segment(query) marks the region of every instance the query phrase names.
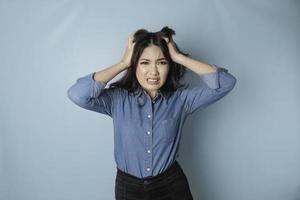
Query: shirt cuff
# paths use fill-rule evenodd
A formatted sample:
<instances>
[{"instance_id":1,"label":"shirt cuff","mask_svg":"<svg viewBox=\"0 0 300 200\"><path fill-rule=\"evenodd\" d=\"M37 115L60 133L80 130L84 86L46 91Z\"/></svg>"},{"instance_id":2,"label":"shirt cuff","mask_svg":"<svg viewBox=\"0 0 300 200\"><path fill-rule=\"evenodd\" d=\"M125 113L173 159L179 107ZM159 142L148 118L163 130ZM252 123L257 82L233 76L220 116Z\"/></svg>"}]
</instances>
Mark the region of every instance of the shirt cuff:
<instances>
[{"instance_id":1,"label":"shirt cuff","mask_svg":"<svg viewBox=\"0 0 300 200\"><path fill-rule=\"evenodd\" d=\"M212 89L216 89L220 87L219 79L219 75L220 71L224 71L227 72L229 71L225 68L219 66L215 64L211 64L212 67L216 69L216 71L215 72L207 73L209 74L200 75L201 78L208 87Z\"/></svg>"},{"instance_id":2,"label":"shirt cuff","mask_svg":"<svg viewBox=\"0 0 300 200\"><path fill-rule=\"evenodd\" d=\"M88 79L88 80L92 82L91 87L92 85L91 96L96 98L97 97L99 96L101 92L105 87L107 84L107 83L100 81L98 81L94 79L94 74L97 72L93 72L89 74L84 77Z\"/></svg>"}]
</instances>

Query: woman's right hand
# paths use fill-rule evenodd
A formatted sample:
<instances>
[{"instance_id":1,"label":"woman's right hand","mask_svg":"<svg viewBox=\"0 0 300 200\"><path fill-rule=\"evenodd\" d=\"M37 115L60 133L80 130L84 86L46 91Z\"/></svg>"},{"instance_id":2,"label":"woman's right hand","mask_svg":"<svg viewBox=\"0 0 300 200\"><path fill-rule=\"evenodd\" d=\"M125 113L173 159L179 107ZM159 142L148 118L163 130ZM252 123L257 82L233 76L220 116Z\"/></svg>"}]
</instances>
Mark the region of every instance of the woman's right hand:
<instances>
[{"instance_id":1,"label":"woman's right hand","mask_svg":"<svg viewBox=\"0 0 300 200\"><path fill-rule=\"evenodd\" d=\"M133 36L132 34L127 40L127 44L125 53L124 54L122 60L121 58L121 62L125 64L127 68L130 66L131 62L131 58L132 56L135 43L136 42L133 42L134 37Z\"/></svg>"}]
</instances>

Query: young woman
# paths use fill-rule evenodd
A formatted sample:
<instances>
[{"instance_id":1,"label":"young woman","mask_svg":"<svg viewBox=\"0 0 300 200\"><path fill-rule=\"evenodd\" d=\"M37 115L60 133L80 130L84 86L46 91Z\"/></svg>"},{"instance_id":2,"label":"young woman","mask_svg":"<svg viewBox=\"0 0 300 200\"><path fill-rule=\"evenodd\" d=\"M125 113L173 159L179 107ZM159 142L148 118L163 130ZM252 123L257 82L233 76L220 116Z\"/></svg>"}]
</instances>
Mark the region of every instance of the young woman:
<instances>
[{"instance_id":1,"label":"young woman","mask_svg":"<svg viewBox=\"0 0 300 200\"><path fill-rule=\"evenodd\" d=\"M116 163L115 196L117 200L141 200L145 199L152 200L193 200L186 175L177 161L179 145L185 118L197 110L202 109L225 96L235 87L236 79L228 70L214 64L209 64L193 59L187 54L181 52L173 40L174 30L164 27L160 32L149 32L144 29L137 30L133 36L128 38L126 51L120 62L100 71L90 73L78 79L68 90L68 96L71 101L83 108L110 116L113 120L114 130L114 158ZM192 88L180 83L185 73L185 67L197 74L204 84L199 84ZM104 88L110 80L123 70L127 70L126 74L117 82L110 84L110 88Z\"/></svg>"}]
</instances>

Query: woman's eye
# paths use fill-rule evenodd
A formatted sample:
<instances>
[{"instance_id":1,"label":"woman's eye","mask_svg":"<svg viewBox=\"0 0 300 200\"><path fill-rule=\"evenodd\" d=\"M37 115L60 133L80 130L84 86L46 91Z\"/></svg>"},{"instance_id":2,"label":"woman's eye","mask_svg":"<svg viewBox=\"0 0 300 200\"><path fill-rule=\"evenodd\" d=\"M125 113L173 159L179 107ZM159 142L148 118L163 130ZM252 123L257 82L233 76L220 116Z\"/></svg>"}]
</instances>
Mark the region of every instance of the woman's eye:
<instances>
[{"instance_id":1,"label":"woman's eye","mask_svg":"<svg viewBox=\"0 0 300 200\"><path fill-rule=\"evenodd\" d=\"M162 62L160 62L161 64L166 65L169 63L165 61ZM139 64L148 64L148 62L142 62Z\"/></svg>"}]
</instances>

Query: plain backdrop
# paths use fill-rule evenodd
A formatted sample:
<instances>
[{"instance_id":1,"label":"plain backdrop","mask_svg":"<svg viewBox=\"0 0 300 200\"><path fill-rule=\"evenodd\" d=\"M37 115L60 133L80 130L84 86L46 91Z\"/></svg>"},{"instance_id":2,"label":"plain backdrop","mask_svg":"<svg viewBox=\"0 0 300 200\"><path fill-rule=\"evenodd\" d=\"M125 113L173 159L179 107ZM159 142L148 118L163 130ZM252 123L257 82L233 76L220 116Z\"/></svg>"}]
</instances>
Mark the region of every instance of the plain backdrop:
<instances>
[{"instance_id":1,"label":"plain backdrop","mask_svg":"<svg viewBox=\"0 0 300 200\"><path fill-rule=\"evenodd\" d=\"M67 96L67 89L80 77L92 72L100 70L119 62L124 53L127 37L138 29L144 28L150 31L158 31L164 26L168 26L176 31L174 39L182 51L189 53L193 58L224 67L237 78L237 84L231 92L221 100L190 116L186 122L180 148L179 162L187 175L195 200L300 200L300 108L299 70L300 37L300 0L294 0L234 0L140 1L136 0L122 1L81 1L75 0L45 1L16 1L0 0L0 164L0 200L114 200L114 184L116 173L116 167L113 157L113 134L112 119L107 116L80 108L71 102ZM185 79L192 84L199 79L189 70ZM122 72L111 81L121 78Z\"/></svg>"}]
</instances>

